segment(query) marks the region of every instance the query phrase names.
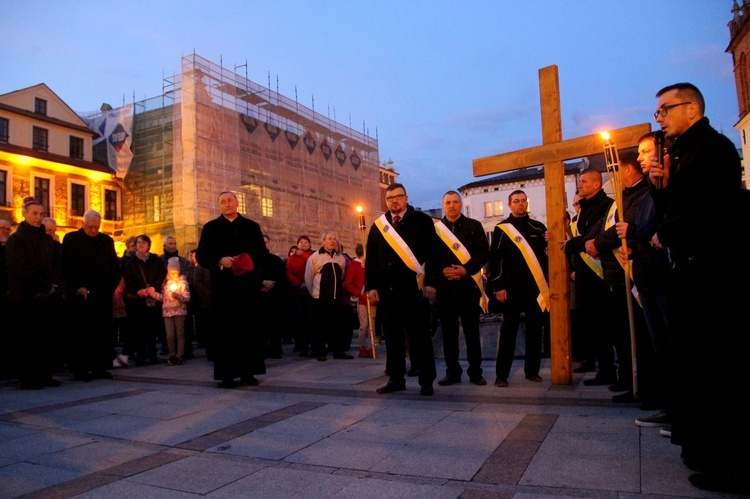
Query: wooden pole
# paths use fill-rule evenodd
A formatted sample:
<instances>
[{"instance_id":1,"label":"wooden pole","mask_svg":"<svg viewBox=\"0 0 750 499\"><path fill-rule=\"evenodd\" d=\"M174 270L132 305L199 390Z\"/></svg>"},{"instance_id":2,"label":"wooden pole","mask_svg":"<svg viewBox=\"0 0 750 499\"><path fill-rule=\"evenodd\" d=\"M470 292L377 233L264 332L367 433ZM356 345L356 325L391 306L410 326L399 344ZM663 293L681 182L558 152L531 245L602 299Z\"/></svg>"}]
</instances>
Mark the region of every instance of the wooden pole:
<instances>
[{"instance_id":1,"label":"wooden pole","mask_svg":"<svg viewBox=\"0 0 750 499\"><path fill-rule=\"evenodd\" d=\"M361 242L363 249L363 259L366 259L366 225L364 211L361 206L357 206L359 229L360 230ZM372 358L376 360L376 349L374 337L374 329L373 325L370 300L369 299L369 295L366 295L369 336L371 343L371 350ZM364 261L363 266L364 268Z\"/></svg>"},{"instance_id":2,"label":"wooden pole","mask_svg":"<svg viewBox=\"0 0 750 499\"><path fill-rule=\"evenodd\" d=\"M633 389L633 397L638 398L637 367L636 342L634 316L634 309L632 301L632 288L630 280L630 264L628 259L622 265L624 270L626 299L628 312L631 352L631 370ZM624 222L624 207L622 193L622 183L619 168L619 155L614 143L610 142L608 135L605 135L606 142L604 147L606 164L614 185L614 192L617 209L618 221ZM622 238L622 247L626 255L628 255L628 247L626 238Z\"/></svg>"}]
</instances>

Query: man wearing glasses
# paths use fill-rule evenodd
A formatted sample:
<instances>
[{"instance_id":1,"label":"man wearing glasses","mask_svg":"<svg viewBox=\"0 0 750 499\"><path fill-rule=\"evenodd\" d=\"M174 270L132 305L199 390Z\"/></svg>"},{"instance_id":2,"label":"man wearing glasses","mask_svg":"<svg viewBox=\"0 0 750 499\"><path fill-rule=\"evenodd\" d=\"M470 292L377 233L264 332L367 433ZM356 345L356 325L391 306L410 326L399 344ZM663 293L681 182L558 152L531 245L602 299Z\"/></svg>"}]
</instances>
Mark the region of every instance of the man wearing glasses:
<instances>
[{"instance_id":1,"label":"man wearing glasses","mask_svg":"<svg viewBox=\"0 0 750 499\"><path fill-rule=\"evenodd\" d=\"M430 217L408 205L408 198L403 184L393 183L386 188L386 202L389 209L371 227L366 245L365 287L371 304L378 304L386 339L386 373L389 378L387 384L377 389L377 393L386 394L405 390L405 369L406 341L408 340L412 365L419 373L420 394L427 396L434 394L433 382L436 377L435 361L430 328L430 301L436 298L435 284L440 267L438 259L440 242Z\"/></svg>"},{"instance_id":2,"label":"man wearing glasses","mask_svg":"<svg viewBox=\"0 0 750 499\"><path fill-rule=\"evenodd\" d=\"M747 472L750 468L748 414L742 394L746 392L746 358L750 345L746 324L746 308L749 301L750 263L748 259L748 208L741 184L741 166L736 147L729 139L715 130L704 115L705 101L699 89L690 83L678 83L663 88L657 94L656 121L665 134L669 145L662 165L652 163L650 178L663 177L663 189L652 188L657 212L664 214L651 243L656 247L668 249L672 259L675 295L674 321L668 326L675 341L672 428L672 442L682 446L682 460L694 473L689 478L692 484L702 489L749 494L750 485ZM698 209L695 204L708 193L717 193L721 200L721 210Z\"/></svg>"}]
</instances>

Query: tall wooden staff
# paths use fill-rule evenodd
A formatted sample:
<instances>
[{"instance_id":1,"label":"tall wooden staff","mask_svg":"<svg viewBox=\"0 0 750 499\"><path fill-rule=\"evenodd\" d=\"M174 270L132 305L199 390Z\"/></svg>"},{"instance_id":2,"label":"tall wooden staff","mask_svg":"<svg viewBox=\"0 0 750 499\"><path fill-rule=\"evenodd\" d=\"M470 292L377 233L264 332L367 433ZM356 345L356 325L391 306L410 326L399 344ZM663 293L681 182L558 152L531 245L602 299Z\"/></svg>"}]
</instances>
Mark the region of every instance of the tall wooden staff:
<instances>
[{"instance_id":1,"label":"tall wooden staff","mask_svg":"<svg viewBox=\"0 0 750 499\"><path fill-rule=\"evenodd\" d=\"M358 221L361 239L361 243L363 248L363 259L366 259L366 226L364 210L362 206L357 206L356 210L358 214ZM374 336L374 332L369 295L366 295L367 303L367 310L369 334L371 343L372 358L376 360L376 350Z\"/></svg>"},{"instance_id":2,"label":"tall wooden staff","mask_svg":"<svg viewBox=\"0 0 750 499\"><path fill-rule=\"evenodd\" d=\"M619 169L619 155L614 143L610 142L610 136L606 131L600 134L605 141L604 150L607 170L614 185L614 190L615 200L617 207L617 217L619 222L624 222L624 208L622 196L622 184ZM636 343L632 297L632 289L630 278L631 275L629 259L623 263L625 278L626 297L628 312L630 335L632 366L632 374L633 394L634 398L638 398L637 370ZM622 247L626 255L628 255L628 248L626 238L622 238Z\"/></svg>"}]
</instances>

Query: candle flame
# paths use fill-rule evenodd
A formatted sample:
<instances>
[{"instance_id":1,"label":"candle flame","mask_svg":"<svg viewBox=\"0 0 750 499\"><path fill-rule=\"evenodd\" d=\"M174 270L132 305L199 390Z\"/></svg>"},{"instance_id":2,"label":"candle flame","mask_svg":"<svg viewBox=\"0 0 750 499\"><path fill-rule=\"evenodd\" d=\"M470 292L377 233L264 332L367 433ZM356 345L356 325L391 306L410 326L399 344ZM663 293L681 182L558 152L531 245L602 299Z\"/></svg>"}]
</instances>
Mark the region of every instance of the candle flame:
<instances>
[{"instance_id":1,"label":"candle flame","mask_svg":"<svg viewBox=\"0 0 750 499\"><path fill-rule=\"evenodd\" d=\"M363 207L361 205L357 205L355 209L357 213L362 213L363 211Z\"/></svg>"},{"instance_id":2,"label":"candle flame","mask_svg":"<svg viewBox=\"0 0 750 499\"><path fill-rule=\"evenodd\" d=\"M610 134L606 131L602 131L601 133L600 131L600 135L605 141L609 141L610 139Z\"/></svg>"},{"instance_id":3,"label":"candle flame","mask_svg":"<svg viewBox=\"0 0 750 499\"><path fill-rule=\"evenodd\" d=\"M171 290L172 292L176 291L178 287L177 283L173 282L169 285L170 292Z\"/></svg>"}]
</instances>

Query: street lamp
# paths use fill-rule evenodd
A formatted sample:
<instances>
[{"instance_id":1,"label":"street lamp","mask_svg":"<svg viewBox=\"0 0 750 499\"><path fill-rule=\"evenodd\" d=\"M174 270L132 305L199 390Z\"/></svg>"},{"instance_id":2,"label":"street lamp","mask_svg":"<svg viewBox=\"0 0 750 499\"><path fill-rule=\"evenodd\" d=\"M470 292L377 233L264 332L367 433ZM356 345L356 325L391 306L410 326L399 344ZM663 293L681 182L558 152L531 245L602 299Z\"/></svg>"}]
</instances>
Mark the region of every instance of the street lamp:
<instances>
[{"instance_id":1,"label":"street lamp","mask_svg":"<svg viewBox=\"0 0 750 499\"><path fill-rule=\"evenodd\" d=\"M366 232L367 228L365 218L364 208L360 205L356 205L355 209L358 215L358 224L363 252L363 266L364 268L366 257ZM376 350L374 338L374 330L372 318L371 307L369 299L369 295L366 295L367 303L368 326L371 345L372 358L376 359Z\"/></svg>"}]
</instances>

